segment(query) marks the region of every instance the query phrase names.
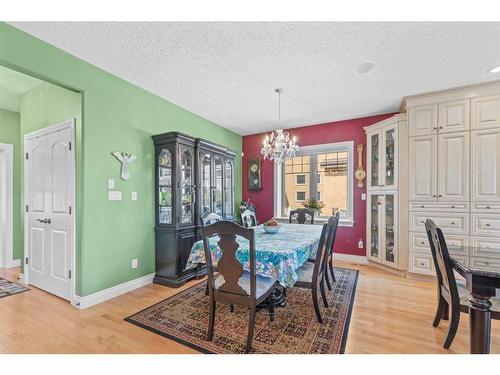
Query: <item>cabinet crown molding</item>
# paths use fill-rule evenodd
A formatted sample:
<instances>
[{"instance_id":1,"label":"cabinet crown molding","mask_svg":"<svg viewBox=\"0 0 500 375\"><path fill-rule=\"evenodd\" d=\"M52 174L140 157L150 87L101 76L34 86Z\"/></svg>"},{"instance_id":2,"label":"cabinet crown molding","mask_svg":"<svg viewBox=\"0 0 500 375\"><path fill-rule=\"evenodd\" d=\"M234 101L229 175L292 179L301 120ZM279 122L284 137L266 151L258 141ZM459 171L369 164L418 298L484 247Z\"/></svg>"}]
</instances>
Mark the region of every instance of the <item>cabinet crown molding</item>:
<instances>
[{"instance_id":1,"label":"cabinet crown molding","mask_svg":"<svg viewBox=\"0 0 500 375\"><path fill-rule=\"evenodd\" d=\"M406 121L407 117L406 113L400 113L392 116L386 119L370 125L363 127L363 128L366 134L367 133L381 129L391 124L402 121Z\"/></svg>"},{"instance_id":2,"label":"cabinet crown molding","mask_svg":"<svg viewBox=\"0 0 500 375\"><path fill-rule=\"evenodd\" d=\"M419 105L442 103L442 102L460 99L470 98L478 96L488 95L491 89L491 94L495 94L499 92L500 88L500 80L482 82L446 89L435 91L422 93L403 97L400 107L400 113L405 113L408 107Z\"/></svg>"}]
</instances>

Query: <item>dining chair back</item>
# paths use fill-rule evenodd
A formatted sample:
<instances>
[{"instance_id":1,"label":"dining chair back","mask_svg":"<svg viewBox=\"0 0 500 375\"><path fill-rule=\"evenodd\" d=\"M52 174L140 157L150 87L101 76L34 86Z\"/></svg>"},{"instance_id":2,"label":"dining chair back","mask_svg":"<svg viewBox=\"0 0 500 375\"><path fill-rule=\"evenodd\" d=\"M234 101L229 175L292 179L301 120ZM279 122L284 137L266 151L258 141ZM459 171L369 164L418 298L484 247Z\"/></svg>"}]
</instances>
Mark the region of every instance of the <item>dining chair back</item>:
<instances>
[{"instance_id":1,"label":"dining chair back","mask_svg":"<svg viewBox=\"0 0 500 375\"><path fill-rule=\"evenodd\" d=\"M437 289L438 305L433 324L433 326L437 327L441 319L450 319L450 323L448 333L443 346L448 349L452 342L459 324L461 306L460 303L460 298L451 260L443 232L431 219L427 219L425 225L437 278Z\"/></svg>"},{"instance_id":2,"label":"dining chair back","mask_svg":"<svg viewBox=\"0 0 500 375\"><path fill-rule=\"evenodd\" d=\"M331 237L332 231L335 231L338 221L338 216L335 217L331 216L323 226L315 258L314 263L306 262L297 270L298 280L295 285L296 287L303 288L307 288L311 289L314 309L317 317L318 322L323 323L318 301L318 284L320 289L321 294L325 307L328 307L328 303L324 284L325 280L325 273L327 269L326 264L328 253L328 246L331 242Z\"/></svg>"},{"instance_id":3,"label":"dining chair back","mask_svg":"<svg viewBox=\"0 0 500 375\"><path fill-rule=\"evenodd\" d=\"M216 223L217 222L222 221L222 217L214 212L207 212L201 219L202 223L204 226Z\"/></svg>"},{"instance_id":4,"label":"dining chair back","mask_svg":"<svg viewBox=\"0 0 500 375\"><path fill-rule=\"evenodd\" d=\"M249 209L247 209L241 213L241 217L244 228L248 228L254 227L258 224L257 223L255 212Z\"/></svg>"},{"instance_id":5,"label":"dining chair back","mask_svg":"<svg viewBox=\"0 0 500 375\"><path fill-rule=\"evenodd\" d=\"M210 301L210 312L208 333L207 337L210 342L213 337L215 318L216 302L228 303L232 308L235 304L250 307L250 316L246 350L250 351L252 346L253 334L255 322L256 306L269 297L269 311L271 320L274 320L274 292L276 284L276 279L256 274L255 234L254 229L243 227L233 222L225 221L220 221L202 228L204 249L208 280L208 293ZM248 241L249 259L249 267L246 271L235 255L240 246L236 240L237 236ZM216 245L221 253L216 270L213 264L210 242L217 235L219 239Z\"/></svg>"},{"instance_id":6,"label":"dining chair back","mask_svg":"<svg viewBox=\"0 0 500 375\"><path fill-rule=\"evenodd\" d=\"M329 272L332 279L332 282L336 282L335 273L334 274L333 255L334 247L337 231L339 225L340 217L340 213L338 210L335 214L328 219L332 221L333 226L331 231L327 245L327 257L325 262L325 266L327 269L325 272L325 279L328 289L332 291L332 286L329 279Z\"/></svg>"},{"instance_id":7,"label":"dining chair back","mask_svg":"<svg viewBox=\"0 0 500 375\"><path fill-rule=\"evenodd\" d=\"M291 210L289 214L289 223L292 223L292 219L295 215L296 217L296 221L300 224L305 224L307 220L307 216L309 216L310 222L310 224L314 224L314 219L315 211L311 209L305 208L299 208L295 210Z\"/></svg>"}]
</instances>

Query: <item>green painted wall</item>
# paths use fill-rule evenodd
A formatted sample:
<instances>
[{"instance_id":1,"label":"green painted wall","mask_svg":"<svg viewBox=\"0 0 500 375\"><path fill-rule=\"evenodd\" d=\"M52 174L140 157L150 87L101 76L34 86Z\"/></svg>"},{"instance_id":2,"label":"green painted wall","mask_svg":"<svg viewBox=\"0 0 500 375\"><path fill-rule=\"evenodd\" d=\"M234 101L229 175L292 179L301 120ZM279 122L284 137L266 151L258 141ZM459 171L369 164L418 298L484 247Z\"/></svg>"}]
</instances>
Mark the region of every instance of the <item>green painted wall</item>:
<instances>
[{"instance_id":1,"label":"green painted wall","mask_svg":"<svg viewBox=\"0 0 500 375\"><path fill-rule=\"evenodd\" d=\"M84 296L129 280L154 272L154 203L153 188L154 180L152 135L175 130L223 144L238 153L235 167L236 201L241 200L241 136L181 108L129 83L99 69L4 23L0 23L0 63L34 75L38 78L44 79L82 91L83 102L80 141L82 156L79 172L77 210L77 225L82 234L77 246L77 251L80 255L80 276L77 280L77 293ZM126 182L119 180L119 163L109 154L113 151L123 151L137 154L139 159L131 165L131 179ZM116 189L122 190L124 200L120 202L107 201L107 178L115 178L117 184ZM140 267L131 271L131 261L134 257L138 259ZM131 201L131 191L138 191L138 201Z\"/></svg>"},{"instance_id":2,"label":"green painted wall","mask_svg":"<svg viewBox=\"0 0 500 375\"><path fill-rule=\"evenodd\" d=\"M20 182L21 160L20 137L20 117L19 113L4 110L0 109L0 143L11 144L13 145L13 190L13 247L13 258L18 259L22 258L23 250L23 245L21 206Z\"/></svg>"}]
</instances>

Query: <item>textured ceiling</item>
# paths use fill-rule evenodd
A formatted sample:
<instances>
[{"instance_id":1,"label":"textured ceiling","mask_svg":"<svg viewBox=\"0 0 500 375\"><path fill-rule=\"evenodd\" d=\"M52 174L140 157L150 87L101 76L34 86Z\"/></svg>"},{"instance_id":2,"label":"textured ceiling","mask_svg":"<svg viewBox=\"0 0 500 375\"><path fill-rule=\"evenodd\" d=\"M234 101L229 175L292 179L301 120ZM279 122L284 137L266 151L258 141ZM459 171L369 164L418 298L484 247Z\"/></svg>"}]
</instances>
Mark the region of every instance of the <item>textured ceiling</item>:
<instances>
[{"instance_id":1,"label":"textured ceiling","mask_svg":"<svg viewBox=\"0 0 500 375\"><path fill-rule=\"evenodd\" d=\"M292 127L397 111L403 96L500 78L500 74L487 74L486 69L500 64L500 23L406 23L284 23L280 22L254 23L189 22L131 23L106 22L102 23L24 23L14 22L13 25L143 88L240 134L248 134L277 128L277 99L273 91L277 86L286 89L282 102L282 127ZM366 62L376 63L375 69L365 74L354 73L356 66Z\"/></svg>"},{"instance_id":2,"label":"textured ceiling","mask_svg":"<svg viewBox=\"0 0 500 375\"><path fill-rule=\"evenodd\" d=\"M36 86L41 83L41 81L32 77L4 67L0 66L0 109L4 109L10 111L19 112L20 108L20 100L22 95Z\"/></svg>"}]
</instances>

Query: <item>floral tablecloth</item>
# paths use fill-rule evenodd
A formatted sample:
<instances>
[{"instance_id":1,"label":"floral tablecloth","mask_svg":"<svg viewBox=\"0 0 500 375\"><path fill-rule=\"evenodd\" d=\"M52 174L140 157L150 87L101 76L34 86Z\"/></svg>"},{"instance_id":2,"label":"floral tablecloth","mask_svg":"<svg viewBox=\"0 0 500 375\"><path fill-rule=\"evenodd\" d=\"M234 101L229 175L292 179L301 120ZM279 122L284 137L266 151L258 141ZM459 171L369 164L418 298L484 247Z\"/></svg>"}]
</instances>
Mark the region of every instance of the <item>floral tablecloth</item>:
<instances>
[{"instance_id":1,"label":"floral tablecloth","mask_svg":"<svg viewBox=\"0 0 500 375\"><path fill-rule=\"evenodd\" d=\"M277 279L282 286L288 287L292 287L297 280L296 270L305 263L309 256L316 253L322 229L322 225L280 224L280 229L278 233L274 234L267 234L261 225L254 228L255 232L256 264L256 269L257 273L271 276ZM191 268L195 266L199 263L205 263L205 259L203 245L203 241L198 241L192 247L186 268ZM249 264L249 241L238 236L236 240L240 246L236 254L238 260L242 263L244 268L248 270ZM222 255L222 253L217 244L219 239L216 235L209 240L212 256L213 263L217 263Z\"/></svg>"}]
</instances>

